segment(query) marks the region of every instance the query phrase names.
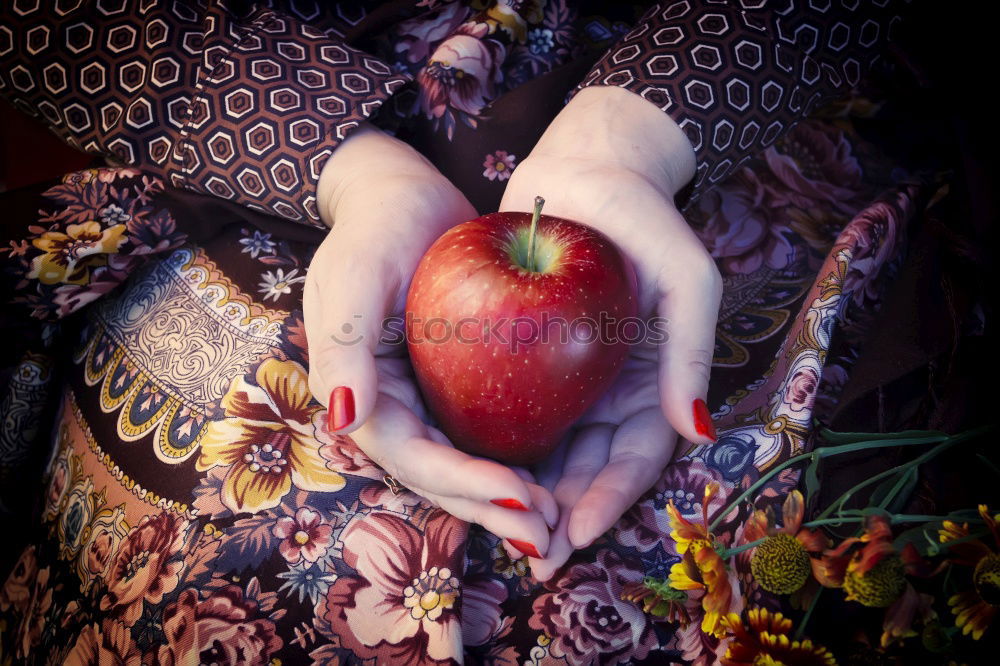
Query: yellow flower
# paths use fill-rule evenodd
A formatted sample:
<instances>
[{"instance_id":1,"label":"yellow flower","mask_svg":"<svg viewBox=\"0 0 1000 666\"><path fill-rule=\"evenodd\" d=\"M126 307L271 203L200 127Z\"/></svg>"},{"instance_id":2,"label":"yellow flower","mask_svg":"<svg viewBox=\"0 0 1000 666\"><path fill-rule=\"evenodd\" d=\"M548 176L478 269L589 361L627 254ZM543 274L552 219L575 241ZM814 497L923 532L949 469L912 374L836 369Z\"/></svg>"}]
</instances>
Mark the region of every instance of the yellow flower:
<instances>
[{"instance_id":1,"label":"yellow flower","mask_svg":"<svg viewBox=\"0 0 1000 666\"><path fill-rule=\"evenodd\" d=\"M720 638L725 635L722 619L729 612L733 597L725 563L714 547L714 538L708 530L708 508L712 499L719 490L719 484L714 482L706 485L703 501L703 524L697 525L685 519L671 501L667 507L672 528L671 536L677 544L677 550L683 559L671 567L669 577L670 587L678 591L705 590L701 603L705 613L701 625L702 631Z\"/></svg>"},{"instance_id":2,"label":"yellow flower","mask_svg":"<svg viewBox=\"0 0 1000 666\"><path fill-rule=\"evenodd\" d=\"M755 548L750 561L752 574L763 589L776 594L791 594L801 589L814 571L820 566L820 561L811 557L809 553L821 553L827 544L827 539L820 531L801 528L804 515L804 499L800 491L794 490L787 496L782 508L783 527L776 529L774 514L770 511L756 510L747 523L743 537L746 542L764 540Z\"/></svg>"},{"instance_id":3,"label":"yellow flower","mask_svg":"<svg viewBox=\"0 0 1000 666\"><path fill-rule=\"evenodd\" d=\"M508 34L513 41L523 44L527 41L528 26L541 23L544 17L544 0L523 0L518 3L509 2L473 3L474 8L477 4L485 5L487 8L483 15L479 15L478 19L486 23L491 34L499 28Z\"/></svg>"},{"instance_id":4,"label":"yellow flower","mask_svg":"<svg viewBox=\"0 0 1000 666\"><path fill-rule=\"evenodd\" d=\"M322 410L311 401L306 372L298 363L270 358L261 363L256 372L256 386L246 382L242 376L236 379L221 401L227 416L207 426L196 468L203 472L218 466L228 467L222 490L222 503L235 512L255 512L277 506L293 485L303 490L331 492L341 489L346 483L342 476L326 467L319 451L316 420Z\"/></svg>"},{"instance_id":5,"label":"yellow flower","mask_svg":"<svg viewBox=\"0 0 1000 666\"><path fill-rule=\"evenodd\" d=\"M721 662L725 666L775 665L794 666L836 666L836 660L824 646L813 644L810 639L791 640L792 622L780 613L773 613L763 608L754 608L747 611L748 629L737 614L729 613L723 622L732 633L733 637Z\"/></svg>"},{"instance_id":6,"label":"yellow flower","mask_svg":"<svg viewBox=\"0 0 1000 666\"><path fill-rule=\"evenodd\" d=\"M856 601L868 607L883 608L890 606L901 596L906 589L907 584L903 561L899 556L891 555L880 560L871 568L862 574L849 568L845 575L843 586L848 601Z\"/></svg>"},{"instance_id":7,"label":"yellow flower","mask_svg":"<svg viewBox=\"0 0 1000 666\"><path fill-rule=\"evenodd\" d=\"M959 525L951 521L945 521L939 533L939 541L948 544L952 563L973 567L973 587L951 597L948 602L955 617L956 626L966 635L971 633L974 640L979 640L989 627L1000 606L1000 552L994 552L982 541L977 539L962 541L951 546L950 542L965 539L969 535L968 524ZM996 516L991 516L986 505L979 505L979 513L992 534L996 547L1000 551L1000 533Z\"/></svg>"},{"instance_id":8,"label":"yellow flower","mask_svg":"<svg viewBox=\"0 0 1000 666\"><path fill-rule=\"evenodd\" d=\"M124 235L127 226L121 224L115 225L103 230L97 221L89 221L81 224L71 224L67 226L66 233L55 231L48 231L32 241L35 248L42 250L44 254L34 258L28 277L49 285L62 283L75 284L85 284L89 276L89 268L101 265L107 261L105 255L116 252L128 240Z\"/></svg>"}]
</instances>

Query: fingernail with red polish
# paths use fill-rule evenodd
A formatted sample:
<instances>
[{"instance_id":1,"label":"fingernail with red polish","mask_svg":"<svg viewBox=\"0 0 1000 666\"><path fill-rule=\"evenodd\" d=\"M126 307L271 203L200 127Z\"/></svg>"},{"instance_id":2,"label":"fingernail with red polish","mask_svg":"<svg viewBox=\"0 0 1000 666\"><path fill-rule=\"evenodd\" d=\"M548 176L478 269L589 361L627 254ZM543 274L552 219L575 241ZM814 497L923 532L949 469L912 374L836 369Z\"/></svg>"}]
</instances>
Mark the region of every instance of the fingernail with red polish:
<instances>
[{"instance_id":1,"label":"fingernail with red polish","mask_svg":"<svg viewBox=\"0 0 1000 666\"><path fill-rule=\"evenodd\" d=\"M355 409L353 392L349 387L341 386L335 388L331 393L328 414L328 426L331 431L336 431L348 426L355 420Z\"/></svg>"},{"instance_id":2,"label":"fingernail with red polish","mask_svg":"<svg viewBox=\"0 0 1000 666\"><path fill-rule=\"evenodd\" d=\"M508 539L508 542L519 551L528 556L540 559L542 558L537 549L532 543L525 541L521 541L512 539Z\"/></svg>"},{"instance_id":3,"label":"fingernail with red polish","mask_svg":"<svg viewBox=\"0 0 1000 666\"><path fill-rule=\"evenodd\" d=\"M529 508L516 499L510 498L506 498L504 499L496 499L490 500L492 503L503 508L512 509L520 511L529 511Z\"/></svg>"},{"instance_id":4,"label":"fingernail with red polish","mask_svg":"<svg viewBox=\"0 0 1000 666\"><path fill-rule=\"evenodd\" d=\"M713 421L704 400L696 398L693 402L693 414L695 429L698 434L711 438L713 442L717 441L717 436Z\"/></svg>"}]
</instances>

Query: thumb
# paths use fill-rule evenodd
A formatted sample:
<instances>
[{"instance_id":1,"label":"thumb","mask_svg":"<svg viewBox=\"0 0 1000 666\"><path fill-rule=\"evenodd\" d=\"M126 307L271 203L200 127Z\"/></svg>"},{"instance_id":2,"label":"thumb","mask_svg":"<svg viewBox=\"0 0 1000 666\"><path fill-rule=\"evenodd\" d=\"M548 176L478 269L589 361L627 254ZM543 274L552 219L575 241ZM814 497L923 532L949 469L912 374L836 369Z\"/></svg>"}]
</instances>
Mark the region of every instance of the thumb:
<instances>
[{"instance_id":1,"label":"thumb","mask_svg":"<svg viewBox=\"0 0 1000 666\"><path fill-rule=\"evenodd\" d=\"M661 273L662 295L657 312L669 325L669 335L659 354L659 386L663 412L676 431L692 443L703 444L714 442L717 436L705 402L715 343L715 332L722 291L721 278L714 264L703 248L692 244L689 252L681 253L688 259L673 264L674 270L668 269Z\"/></svg>"},{"instance_id":2,"label":"thumb","mask_svg":"<svg viewBox=\"0 0 1000 666\"><path fill-rule=\"evenodd\" d=\"M328 407L329 430L342 434L351 432L365 422L375 405L378 388L375 354L383 332L383 320L393 302L398 284L392 269L354 246L349 233L338 233L336 229L331 231L318 249L311 263L304 288L303 308L309 355L309 387L316 399Z\"/></svg>"}]
</instances>

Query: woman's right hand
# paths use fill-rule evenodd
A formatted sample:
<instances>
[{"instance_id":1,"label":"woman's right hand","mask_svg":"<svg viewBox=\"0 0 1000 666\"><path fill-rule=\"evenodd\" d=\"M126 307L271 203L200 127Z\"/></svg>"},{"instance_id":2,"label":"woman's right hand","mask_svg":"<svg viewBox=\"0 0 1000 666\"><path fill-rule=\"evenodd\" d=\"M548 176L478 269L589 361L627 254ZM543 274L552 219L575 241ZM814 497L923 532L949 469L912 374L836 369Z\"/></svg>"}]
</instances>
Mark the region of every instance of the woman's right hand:
<instances>
[{"instance_id":1,"label":"woman's right hand","mask_svg":"<svg viewBox=\"0 0 1000 666\"><path fill-rule=\"evenodd\" d=\"M309 350L309 386L318 401L329 401L330 431L351 436L360 448L401 484L459 518L481 524L496 535L516 542L532 544L544 557L549 539L546 523L557 523L556 504L548 490L522 480L513 469L496 462L458 452L441 432L425 424L426 414L402 343L390 344L382 339L384 318L403 315L410 279L427 248L450 227L477 216L471 204L435 167L410 146L370 126L361 126L340 145L324 167L319 184L318 201L322 217L332 228L312 258L304 289L304 318ZM528 510L504 508L520 504Z\"/></svg>"}]
</instances>

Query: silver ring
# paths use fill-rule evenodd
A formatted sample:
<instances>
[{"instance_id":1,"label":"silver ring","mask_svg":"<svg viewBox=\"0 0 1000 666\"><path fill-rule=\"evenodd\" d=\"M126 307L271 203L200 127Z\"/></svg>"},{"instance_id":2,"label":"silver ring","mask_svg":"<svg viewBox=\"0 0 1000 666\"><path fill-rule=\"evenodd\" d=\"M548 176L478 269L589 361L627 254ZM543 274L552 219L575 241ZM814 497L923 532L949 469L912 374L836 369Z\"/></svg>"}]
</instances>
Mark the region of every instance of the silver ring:
<instances>
[{"instance_id":1,"label":"silver ring","mask_svg":"<svg viewBox=\"0 0 1000 666\"><path fill-rule=\"evenodd\" d=\"M388 474L384 474L383 481L388 487L394 495L397 495L407 489L395 479L395 478Z\"/></svg>"}]
</instances>

